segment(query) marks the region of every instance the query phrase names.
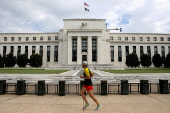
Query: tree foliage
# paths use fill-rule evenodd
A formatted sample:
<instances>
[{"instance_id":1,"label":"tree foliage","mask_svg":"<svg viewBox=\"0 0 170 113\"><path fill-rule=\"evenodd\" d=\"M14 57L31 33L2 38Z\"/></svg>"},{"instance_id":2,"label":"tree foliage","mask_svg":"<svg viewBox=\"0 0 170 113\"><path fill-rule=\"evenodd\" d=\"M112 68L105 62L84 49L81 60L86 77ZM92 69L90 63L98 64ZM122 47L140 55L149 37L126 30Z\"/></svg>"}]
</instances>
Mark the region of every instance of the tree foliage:
<instances>
[{"instance_id":1,"label":"tree foliage","mask_svg":"<svg viewBox=\"0 0 170 113\"><path fill-rule=\"evenodd\" d=\"M30 56L30 66L33 67L41 67L42 65L42 57L38 54L34 54Z\"/></svg>"},{"instance_id":2,"label":"tree foliage","mask_svg":"<svg viewBox=\"0 0 170 113\"><path fill-rule=\"evenodd\" d=\"M151 61L151 57L149 55L145 54L144 54L140 57L141 63L141 65L145 67L151 66L152 62Z\"/></svg>"},{"instance_id":3,"label":"tree foliage","mask_svg":"<svg viewBox=\"0 0 170 113\"><path fill-rule=\"evenodd\" d=\"M170 67L170 53L168 53L166 57L165 63L165 67Z\"/></svg>"},{"instance_id":4,"label":"tree foliage","mask_svg":"<svg viewBox=\"0 0 170 113\"><path fill-rule=\"evenodd\" d=\"M5 61L5 67L14 67L16 63L17 59L16 61L16 56L12 55L14 54L10 52L9 55L8 53L4 59Z\"/></svg>"},{"instance_id":5,"label":"tree foliage","mask_svg":"<svg viewBox=\"0 0 170 113\"><path fill-rule=\"evenodd\" d=\"M126 59L126 65L129 67L133 67L131 68L135 67L135 68L139 66L139 61L138 57L136 53L133 52L130 54L129 55Z\"/></svg>"},{"instance_id":6,"label":"tree foliage","mask_svg":"<svg viewBox=\"0 0 170 113\"><path fill-rule=\"evenodd\" d=\"M163 60L161 56L159 55L161 54L155 54L152 59L153 65L156 67L161 67L163 63Z\"/></svg>"},{"instance_id":7,"label":"tree foliage","mask_svg":"<svg viewBox=\"0 0 170 113\"><path fill-rule=\"evenodd\" d=\"M28 58L26 54L20 54L17 59L17 65L20 67L26 67L26 66L28 62Z\"/></svg>"},{"instance_id":8,"label":"tree foliage","mask_svg":"<svg viewBox=\"0 0 170 113\"><path fill-rule=\"evenodd\" d=\"M0 53L0 68L3 68L4 66L4 60L2 56L1 55Z\"/></svg>"}]
</instances>

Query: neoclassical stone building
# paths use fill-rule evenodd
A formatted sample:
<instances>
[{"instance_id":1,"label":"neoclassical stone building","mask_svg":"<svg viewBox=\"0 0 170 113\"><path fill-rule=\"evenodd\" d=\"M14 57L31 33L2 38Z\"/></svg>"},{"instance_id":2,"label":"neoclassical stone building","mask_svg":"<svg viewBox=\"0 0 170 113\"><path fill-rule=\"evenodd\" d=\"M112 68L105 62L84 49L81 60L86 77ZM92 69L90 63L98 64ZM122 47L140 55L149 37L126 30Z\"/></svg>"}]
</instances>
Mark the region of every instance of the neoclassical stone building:
<instances>
[{"instance_id":1,"label":"neoclassical stone building","mask_svg":"<svg viewBox=\"0 0 170 113\"><path fill-rule=\"evenodd\" d=\"M64 24L62 29L60 29L58 33L0 33L0 53L3 57L10 52L17 56L20 54L27 54L29 59L31 54L35 54L36 53L40 54L43 58L43 66L41 67L56 69L80 69L82 61L87 60L90 68L97 69L107 69L122 68L127 66L125 65L126 57L129 53L136 52L139 58L144 52L152 56L157 53L164 57L170 52L170 34L146 33L109 33L110 29L106 29L105 23L105 19L63 19Z\"/></svg>"}]
</instances>

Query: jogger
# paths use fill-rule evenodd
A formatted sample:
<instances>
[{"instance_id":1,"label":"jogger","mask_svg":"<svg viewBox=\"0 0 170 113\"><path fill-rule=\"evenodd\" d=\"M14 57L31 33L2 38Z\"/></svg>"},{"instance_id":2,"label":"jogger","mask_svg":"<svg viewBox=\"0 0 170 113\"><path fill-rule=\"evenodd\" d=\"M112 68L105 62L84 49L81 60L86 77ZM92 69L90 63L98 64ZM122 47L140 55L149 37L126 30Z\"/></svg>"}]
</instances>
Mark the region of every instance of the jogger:
<instances>
[{"instance_id":1,"label":"jogger","mask_svg":"<svg viewBox=\"0 0 170 113\"><path fill-rule=\"evenodd\" d=\"M92 72L93 71L90 71L87 67L87 62L85 61L83 61L82 66L83 69L84 67L84 77L81 75L80 74L80 78L84 78L85 79L85 84L82 88L80 92L80 96L81 95L83 99L86 103L83 109L84 109L90 105L87 100L85 95L83 94L87 91L89 95L97 105L97 108L94 110L99 110L102 106L103 105L99 104L98 100L94 97L93 92L93 85L91 79L94 75Z\"/></svg>"}]
</instances>

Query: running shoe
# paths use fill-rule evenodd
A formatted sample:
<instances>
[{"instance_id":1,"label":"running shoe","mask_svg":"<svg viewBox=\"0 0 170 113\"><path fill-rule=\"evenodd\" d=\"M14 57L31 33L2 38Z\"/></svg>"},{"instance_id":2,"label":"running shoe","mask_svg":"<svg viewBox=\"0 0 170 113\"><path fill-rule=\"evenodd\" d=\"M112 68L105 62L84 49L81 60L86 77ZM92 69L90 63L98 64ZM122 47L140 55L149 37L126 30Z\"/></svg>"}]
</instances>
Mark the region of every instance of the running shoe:
<instances>
[{"instance_id":1,"label":"running shoe","mask_svg":"<svg viewBox=\"0 0 170 113\"><path fill-rule=\"evenodd\" d=\"M101 107L102 109L102 105L101 104L97 105L97 108L95 109L96 111L100 109Z\"/></svg>"},{"instance_id":2,"label":"running shoe","mask_svg":"<svg viewBox=\"0 0 170 113\"><path fill-rule=\"evenodd\" d=\"M82 108L84 109L88 107L89 106L91 105L89 103L85 103L87 104Z\"/></svg>"}]
</instances>

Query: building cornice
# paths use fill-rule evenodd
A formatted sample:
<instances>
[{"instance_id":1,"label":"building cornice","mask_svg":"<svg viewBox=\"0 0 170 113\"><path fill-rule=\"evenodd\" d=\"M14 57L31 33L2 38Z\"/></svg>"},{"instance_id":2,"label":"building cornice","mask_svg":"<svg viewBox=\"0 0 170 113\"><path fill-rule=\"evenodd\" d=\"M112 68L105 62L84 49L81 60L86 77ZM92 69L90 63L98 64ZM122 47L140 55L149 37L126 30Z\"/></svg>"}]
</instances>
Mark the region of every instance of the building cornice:
<instances>
[{"instance_id":1,"label":"building cornice","mask_svg":"<svg viewBox=\"0 0 170 113\"><path fill-rule=\"evenodd\" d=\"M32 34L59 34L59 32L53 32L55 33L50 32L52 33L0 33L0 35L14 35L12 34L16 35L20 34L18 35L22 35L25 34L23 35L27 34L31 35Z\"/></svg>"},{"instance_id":2,"label":"building cornice","mask_svg":"<svg viewBox=\"0 0 170 113\"><path fill-rule=\"evenodd\" d=\"M0 42L0 44L31 44L44 43L59 43L59 41L23 41L25 42L19 41L21 42Z\"/></svg>"},{"instance_id":3,"label":"building cornice","mask_svg":"<svg viewBox=\"0 0 170 113\"><path fill-rule=\"evenodd\" d=\"M127 35L125 34L130 35L170 35L170 34L164 33L109 33L109 35L116 35L114 34L119 35Z\"/></svg>"},{"instance_id":4,"label":"building cornice","mask_svg":"<svg viewBox=\"0 0 170 113\"><path fill-rule=\"evenodd\" d=\"M107 42L113 43L117 43L130 44L170 44L170 42L143 42L129 41L113 41L109 40L111 41L107 40Z\"/></svg>"},{"instance_id":5,"label":"building cornice","mask_svg":"<svg viewBox=\"0 0 170 113\"><path fill-rule=\"evenodd\" d=\"M66 29L68 33L69 32L102 32L102 29Z\"/></svg>"}]
</instances>

